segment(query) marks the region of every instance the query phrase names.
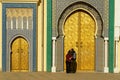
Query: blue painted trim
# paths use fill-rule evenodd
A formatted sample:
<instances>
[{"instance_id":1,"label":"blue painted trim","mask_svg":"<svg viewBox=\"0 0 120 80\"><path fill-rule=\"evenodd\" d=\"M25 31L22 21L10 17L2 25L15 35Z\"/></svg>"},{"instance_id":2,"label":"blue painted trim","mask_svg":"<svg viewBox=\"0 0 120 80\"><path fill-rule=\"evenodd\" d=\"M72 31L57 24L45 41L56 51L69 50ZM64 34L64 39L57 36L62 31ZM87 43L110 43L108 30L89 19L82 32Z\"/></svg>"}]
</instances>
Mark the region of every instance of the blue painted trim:
<instances>
[{"instance_id":1,"label":"blue painted trim","mask_svg":"<svg viewBox=\"0 0 120 80\"><path fill-rule=\"evenodd\" d=\"M2 71L5 72L6 70L6 17L5 12L6 14L6 9L3 4L2 13Z\"/></svg>"},{"instance_id":2,"label":"blue painted trim","mask_svg":"<svg viewBox=\"0 0 120 80\"><path fill-rule=\"evenodd\" d=\"M2 71L5 72L6 70L6 53L7 55L6 50L7 46L6 45L6 8L32 8L33 10L33 58L32 63L33 61L32 67L32 71L36 71L37 69L37 63L36 59L37 61L36 56L36 20L37 8L37 4L35 3L27 3L29 4L25 3L3 3L2 8L2 24L3 22L2 27L2 46L3 44L2 49Z\"/></svg>"},{"instance_id":3,"label":"blue painted trim","mask_svg":"<svg viewBox=\"0 0 120 80\"><path fill-rule=\"evenodd\" d=\"M37 60L36 56L37 58L36 49L37 49L36 46L36 41L37 43L36 38L36 25L37 27L36 23L37 21L36 22L37 17L36 19L37 11L37 4L34 4L33 7L33 71L37 71Z\"/></svg>"}]
</instances>

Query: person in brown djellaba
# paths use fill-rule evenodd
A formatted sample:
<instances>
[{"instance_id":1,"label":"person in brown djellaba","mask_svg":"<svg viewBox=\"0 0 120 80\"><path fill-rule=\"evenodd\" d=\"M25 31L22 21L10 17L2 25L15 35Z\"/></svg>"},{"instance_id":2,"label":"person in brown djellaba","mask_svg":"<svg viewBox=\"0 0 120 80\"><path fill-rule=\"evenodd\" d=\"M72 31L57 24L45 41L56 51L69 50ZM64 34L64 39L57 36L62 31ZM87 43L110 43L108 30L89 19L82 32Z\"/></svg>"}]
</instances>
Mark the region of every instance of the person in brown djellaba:
<instances>
[{"instance_id":1,"label":"person in brown djellaba","mask_svg":"<svg viewBox=\"0 0 120 80\"><path fill-rule=\"evenodd\" d=\"M76 71L77 66L76 59L76 53L73 48L69 50L66 56L66 73L75 73Z\"/></svg>"},{"instance_id":2,"label":"person in brown djellaba","mask_svg":"<svg viewBox=\"0 0 120 80\"><path fill-rule=\"evenodd\" d=\"M70 51L71 50L69 50L66 56L66 73L71 73L71 65L72 59L72 55Z\"/></svg>"},{"instance_id":3,"label":"person in brown djellaba","mask_svg":"<svg viewBox=\"0 0 120 80\"><path fill-rule=\"evenodd\" d=\"M76 55L76 53L74 49L72 48L70 51L72 55L72 57L71 62L72 60L71 65L71 73L75 73L77 68Z\"/></svg>"}]
</instances>

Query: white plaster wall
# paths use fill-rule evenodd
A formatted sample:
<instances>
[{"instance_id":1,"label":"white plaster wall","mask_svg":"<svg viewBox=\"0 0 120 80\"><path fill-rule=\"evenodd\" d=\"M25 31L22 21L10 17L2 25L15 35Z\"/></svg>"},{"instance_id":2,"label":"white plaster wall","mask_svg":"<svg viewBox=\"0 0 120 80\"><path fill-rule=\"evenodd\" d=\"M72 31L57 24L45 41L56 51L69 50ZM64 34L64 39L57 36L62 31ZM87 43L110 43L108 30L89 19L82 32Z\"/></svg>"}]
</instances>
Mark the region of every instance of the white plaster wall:
<instances>
[{"instance_id":1,"label":"white plaster wall","mask_svg":"<svg viewBox=\"0 0 120 80\"><path fill-rule=\"evenodd\" d=\"M0 1L0 71L2 71L2 3Z\"/></svg>"},{"instance_id":2,"label":"white plaster wall","mask_svg":"<svg viewBox=\"0 0 120 80\"><path fill-rule=\"evenodd\" d=\"M120 26L120 0L114 0L115 2L115 26Z\"/></svg>"},{"instance_id":3,"label":"white plaster wall","mask_svg":"<svg viewBox=\"0 0 120 80\"><path fill-rule=\"evenodd\" d=\"M119 5L120 1L120 0L115 0L115 27L119 27L118 29L120 29L120 6L119 7L120 3ZM120 71L120 41L118 44L118 63L119 73ZM116 38L117 36L119 40L120 35L120 31L118 32L118 30L116 30L117 32L115 32L115 37L116 35L115 40Z\"/></svg>"}]
</instances>

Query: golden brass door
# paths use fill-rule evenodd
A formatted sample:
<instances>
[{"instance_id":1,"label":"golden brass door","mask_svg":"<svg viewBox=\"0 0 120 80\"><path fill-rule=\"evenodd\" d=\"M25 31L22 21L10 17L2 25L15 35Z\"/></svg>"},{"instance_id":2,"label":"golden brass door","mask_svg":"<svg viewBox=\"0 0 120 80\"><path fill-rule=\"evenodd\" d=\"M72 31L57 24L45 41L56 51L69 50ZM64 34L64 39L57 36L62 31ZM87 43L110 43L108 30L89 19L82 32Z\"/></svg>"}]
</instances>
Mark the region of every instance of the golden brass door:
<instances>
[{"instance_id":1,"label":"golden brass door","mask_svg":"<svg viewBox=\"0 0 120 80\"><path fill-rule=\"evenodd\" d=\"M70 51L71 47L72 49L73 47L76 52L77 56L76 62L77 60L77 70L93 71L95 68L95 42L94 38L95 32L95 22L93 18L86 12L82 11L77 11L73 13L67 18L66 22L65 20L64 29L64 36L65 34L64 42L64 69L66 69L65 60L66 58L65 57L69 49Z\"/></svg>"},{"instance_id":2,"label":"golden brass door","mask_svg":"<svg viewBox=\"0 0 120 80\"><path fill-rule=\"evenodd\" d=\"M28 71L29 69L29 59L28 48L28 44L26 40L20 37L16 39L15 39L13 43L12 44L11 60L11 71L16 71L14 72L18 71L16 72L21 71L19 72L24 71Z\"/></svg>"}]
</instances>

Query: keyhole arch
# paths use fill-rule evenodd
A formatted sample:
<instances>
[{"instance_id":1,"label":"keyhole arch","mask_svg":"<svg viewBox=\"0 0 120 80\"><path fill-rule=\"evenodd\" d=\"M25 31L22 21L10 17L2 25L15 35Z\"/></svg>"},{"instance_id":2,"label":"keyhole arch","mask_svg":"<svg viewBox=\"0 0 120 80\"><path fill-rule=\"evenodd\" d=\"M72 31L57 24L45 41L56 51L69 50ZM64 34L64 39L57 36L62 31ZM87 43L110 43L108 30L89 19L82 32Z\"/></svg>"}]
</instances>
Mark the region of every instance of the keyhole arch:
<instances>
[{"instance_id":1,"label":"keyhole arch","mask_svg":"<svg viewBox=\"0 0 120 80\"><path fill-rule=\"evenodd\" d=\"M27 41L24 37L20 36L17 36L19 37L14 38L11 44L11 48L10 59L10 64L11 62L10 67L10 71L17 72L19 72L26 71L24 72L29 71L29 45Z\"/></svg>"},{"instance_id":2,"label":"keyhole arch","mask_svg":"<svg viewBox=\"0 0 120 80\"><path fill-rule=\"evenodd\" d=\"M96 28L96 24L97 24L94 19L93 16L90 15L89 12L87 12L83 10L77 10L75 11L67 17L64 23L64 30L63 28L64 32L64 69L65 67L65 56L69 49L70 50L71 48L75 48L74 49L77 53L78 57L77 58L78 67L77 65L79 71L80 70L91 70L89 71L95 70L95 42ZM90 53L89 56L88 55L87 57L88 53ZM87 47L90 46L90 48Z\"/></svg>"}]
</instances>

